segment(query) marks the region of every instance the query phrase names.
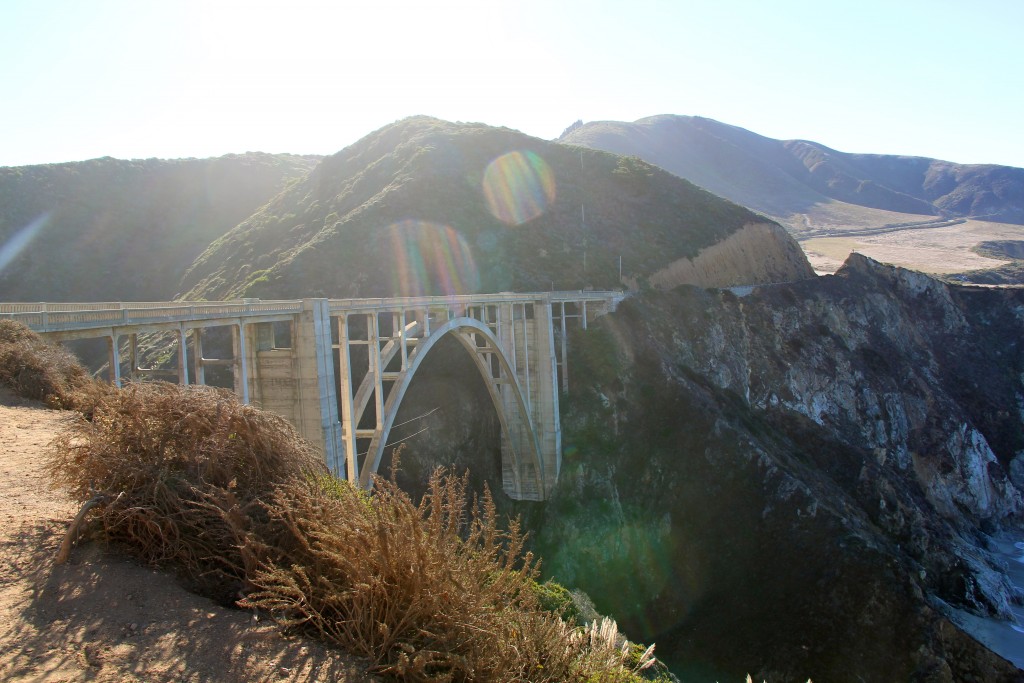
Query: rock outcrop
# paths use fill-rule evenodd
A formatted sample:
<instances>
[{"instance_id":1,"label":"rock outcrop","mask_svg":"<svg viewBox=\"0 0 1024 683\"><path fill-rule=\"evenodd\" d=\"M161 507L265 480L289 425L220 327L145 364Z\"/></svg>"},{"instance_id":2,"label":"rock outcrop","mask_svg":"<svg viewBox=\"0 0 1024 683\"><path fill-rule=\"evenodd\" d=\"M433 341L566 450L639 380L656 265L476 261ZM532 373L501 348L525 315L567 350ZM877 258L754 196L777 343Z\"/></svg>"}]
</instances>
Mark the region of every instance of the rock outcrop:
<instances>
[{"instance_id":1,"label":"rock outcrop","mask_svg":"<svg viewBox=\"0 0 1024 683\"><path fill-rule=\"evenodd\" d=\"M538 544L547 570L562 581L582 588L638 638L654 639L680 675L692 670L715 673L719 680L755 673L770 680L886 681L1021 680L1024 674L961 631L948 619L949 605L986 615L1003 615L1018 597L986 550L989 532L1018 526L1023 500L1010 475L1019 475L1024 444L1024 291L950 287L918 273L895 269L854 254L837 275L796 283L755 288L745 296L691 287L638 294L580 338L570 362L578 378L564 411L563 436L567 448L559 487L539 526Z\"/></svg>"},{"instance_id":2,"label":"rock outcrop","mask_svg":"<svg viewBox=\"0 0 1024 683\"><path fill-rule=\"evenodd\" d=\"M650 275L649 283L660 289L670 289L683 284L717 288L785 282L814 277L814 273L798 243L780 226L774 223L748 223L741 229L719 242L704 249L695 257L679 259Z\"/></svg>"}]
</instances>

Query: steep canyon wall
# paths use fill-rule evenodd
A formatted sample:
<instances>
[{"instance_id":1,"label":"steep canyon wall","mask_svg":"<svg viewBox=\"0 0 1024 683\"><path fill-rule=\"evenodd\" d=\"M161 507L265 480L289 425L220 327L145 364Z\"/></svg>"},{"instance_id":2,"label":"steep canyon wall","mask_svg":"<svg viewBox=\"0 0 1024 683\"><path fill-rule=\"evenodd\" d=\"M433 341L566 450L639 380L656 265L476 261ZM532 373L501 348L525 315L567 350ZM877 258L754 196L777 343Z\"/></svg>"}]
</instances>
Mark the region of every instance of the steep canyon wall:
<instances>
[{"instance_id":1,"label":"steep canyon wall","mask_svg":"<svg viewBox=\"0 0 1024 683\"><path fill-rule=\"evenodd\" d=\"M837 276L756 289L747 296L692 287L641 294L625 302L576 345L571 362L586 379L568 398L563 421L566 455L559 487L539 526L538 545L551 575L585 590L635 636L659 641L659 652L685 670L693 666L725 678L753 672L770 680L1019 680L1020 672L951 625L944 604L984 614L1005 614L1016 596L985 549L988 532L1018 526L1022 499L1013 477L1022 469L1024 418L1024 292L957 288L855 255Z\"/></svg>"}]
</instances>

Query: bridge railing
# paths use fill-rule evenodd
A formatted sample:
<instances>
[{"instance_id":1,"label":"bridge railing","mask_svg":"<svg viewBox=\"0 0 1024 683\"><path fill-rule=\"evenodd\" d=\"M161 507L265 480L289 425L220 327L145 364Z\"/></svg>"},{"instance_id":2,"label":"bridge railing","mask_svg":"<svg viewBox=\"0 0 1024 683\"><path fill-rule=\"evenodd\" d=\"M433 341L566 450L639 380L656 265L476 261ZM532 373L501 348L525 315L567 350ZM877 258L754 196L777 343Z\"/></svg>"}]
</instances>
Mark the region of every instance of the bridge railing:
<instances>
[{"instance_id":1,"label":"bridge railing","mask_svg":"<svg viewBox=\"0 0 1024 683\"><path fill-rule=\"evenodd\" d=\"M17 320L40 332L53 332L162 323L213 320L221 318L251 317L295 314L302 311L302 300L238 300L221 302L70 302L66 303L36 302L0 303L0 317ZM622 300L624 293L617 291L578 290L524 293L506 292L491 294L350 299L330 299L329 304L331 313L364 312L383 310L462 307L511 303L609 301Z\"/></svg>"},{"instance_id":2,"label":"bridge railing","mask_svg":"<svg viewBox=\"0 0 1024 683\"><path fill-rule=\"evenodd\" d=\"M576 301L601 301L620 300L626 295L621 291L572 290L519 293L506 292L487 294L448 295L430 296L345 299L329 299L331 313L422 308L510 303L531 303L541 301L549 301L553 303Z\"/></svg>"},{"instance_id":3,"label":"bridge railing","mask_svg":"<svg viewBox=\"0 0 1024 683\"><path fill-rule=\"evenodd\" d=\"M17 320L40 332L73 330L115 326L143 325L156 323L197 321L224 318L299 313L302 309L302 302L298 300L279 301L229 302L149 302L27 303L0 303L0 317Z\"/></svg>"}]
</instances>

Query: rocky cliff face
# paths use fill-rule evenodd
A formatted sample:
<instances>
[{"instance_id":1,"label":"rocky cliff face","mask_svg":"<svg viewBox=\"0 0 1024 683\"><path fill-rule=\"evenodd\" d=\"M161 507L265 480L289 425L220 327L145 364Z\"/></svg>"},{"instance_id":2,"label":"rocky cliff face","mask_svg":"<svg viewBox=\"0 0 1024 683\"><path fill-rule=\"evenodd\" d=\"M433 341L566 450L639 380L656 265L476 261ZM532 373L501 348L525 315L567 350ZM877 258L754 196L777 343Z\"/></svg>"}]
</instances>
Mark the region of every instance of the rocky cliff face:
<instances>
[{"instance_id":1,"label":"rocky cliff face","mask_svg":"<svg viewBox=\"0 0 1024 683\"><path fill-rule=\"evenodd\" d=\"M600 609L613 613L635 637L658 640L660 653L686 672L692 667L734 679L749 671L772 680L1021 680L1021 673L952 625L944 614L948 604L984 614L1005 614L1016 596L985 549L988 532L1018 525L1023 502L1017 485L1024 458L1024 292L957 288L853 254L837 276L755 289L745 296L690 287L635 296L578 341L570 364L578 378L563 419L566 453L559 487L540 524L538 546L551 574L590 593Z\"/></svg>"},{"instance_id":2,"label":"rocky cliff face","mask_svg":"<svg viewBox=\"0 0 1024 683\"><path fill-rule=\"evenodd\" d=\"M649 279L650 284L661 289L669 289L685 284L707 287L730 287L740 285L777 283L814 277L814 272L796 241L790 238L782 227L774 223L750 223L725 239L704 249L696 257L679 259L652 274Z\"/></svg>"}]
</instances>

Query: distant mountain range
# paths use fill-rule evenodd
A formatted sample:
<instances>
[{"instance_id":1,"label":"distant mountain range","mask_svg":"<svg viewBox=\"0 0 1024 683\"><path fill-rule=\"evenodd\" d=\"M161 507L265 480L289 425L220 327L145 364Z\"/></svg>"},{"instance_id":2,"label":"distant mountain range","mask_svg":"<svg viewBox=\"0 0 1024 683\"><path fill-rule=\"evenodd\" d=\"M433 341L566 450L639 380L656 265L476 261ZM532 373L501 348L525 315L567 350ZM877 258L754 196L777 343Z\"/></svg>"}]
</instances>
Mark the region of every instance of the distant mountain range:
<instances>
[{"instance_id":1,"label":"distant mountain range","mask_svg":"<svg viewBox=\"0 0 1024 683\"><path fill-rule=\"evenodd\" d=\"M845 153L808 140L776 140L710 119L691 116L659 115L632 122L598 121L570 127L558 141L620 154L636 156L684 178L712 192L785 223L795 235L815 231L815 222L840 224L845 221L821 219L823 207L826 215L858 216L859 227L902 220L890 214L903 214L906 221L967 217L1024 225L1024 169L994 165L966 165L922 157ZM851 211L851 206L868 211Z\"/></svg>"},{"instance_id":2,"label":"distant mountain range","mask_svg":"<svg viewBox=\"0 0 1024 683\"><path fill-rule=\"evenodd\" d=\"M0 300L164 299L180 295L192 297L373 296L479 291L690 284L720 286L799 279L811 273L797 246L766 215L799 239L895 225L932 225L963 216L1024 225L1024 169L989 165L962 165L925 158L842 153L812 142L775 140L706 118L664 115L628 122L594 122L572 126L555 144L508 129L414 117L383 127L330 157L248 154L201 160L112 160L0 168Z\"/></svg>"}]
</instances>

